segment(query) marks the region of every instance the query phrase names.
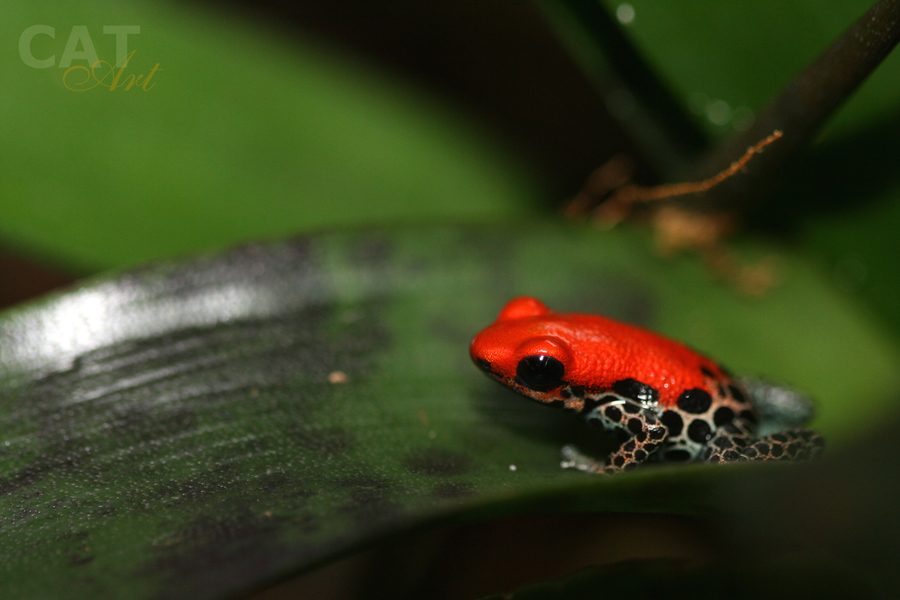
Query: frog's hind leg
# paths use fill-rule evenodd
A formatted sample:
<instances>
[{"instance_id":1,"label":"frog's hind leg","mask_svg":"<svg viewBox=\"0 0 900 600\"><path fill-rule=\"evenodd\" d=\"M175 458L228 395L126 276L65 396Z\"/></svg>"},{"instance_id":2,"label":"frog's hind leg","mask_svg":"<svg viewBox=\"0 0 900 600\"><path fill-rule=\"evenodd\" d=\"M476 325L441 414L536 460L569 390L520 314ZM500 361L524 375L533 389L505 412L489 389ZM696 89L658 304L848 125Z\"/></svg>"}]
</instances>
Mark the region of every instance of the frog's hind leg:
<instances>
[{"instance_id":1,"label":"frog's hind leg","mask_svg":"<svg viewBox=\"0 0 900 600\"><path fill-rule=\"evenodd\" d=\"M824 444L821 435L812 430L798 428L783 431L749 441L743 436L727 432L718 434L710 443L710 449L704 458L707 462L718 463L741 461L774 460L808 460L820 455Z\"/></svg>"}]
</instances>

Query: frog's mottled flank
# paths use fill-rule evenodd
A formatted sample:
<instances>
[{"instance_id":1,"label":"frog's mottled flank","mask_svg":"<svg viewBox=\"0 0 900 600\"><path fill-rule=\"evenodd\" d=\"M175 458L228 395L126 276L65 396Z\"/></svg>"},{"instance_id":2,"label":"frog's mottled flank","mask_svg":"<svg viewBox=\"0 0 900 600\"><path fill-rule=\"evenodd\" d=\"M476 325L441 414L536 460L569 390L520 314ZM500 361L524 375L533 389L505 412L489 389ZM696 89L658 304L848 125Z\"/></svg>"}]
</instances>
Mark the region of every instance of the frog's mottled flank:
<instances>
[{"instance_id":1,"label":"frog's mottled flank","mask_svg":"<svg viewBox=\"0 0 900 600\"><path fill-rule=\"evenodd\" d=\"M594 473L614 473L634 468L648 460L678 461L699 460L717 463L746 460L808 459L822 452L822 437L812 430L796 428L757 438L759 414L746 387L713 361L683 345L646 330L599 316L553 312L535 298L521 297L508 302L494 323L479 333L472 342L470 350L473 361L491 377L519 393L536 401L577 412L588 422L625 433L628 439L604 461L596 461L571 446L563 447L563 466ZM795 404L798 396L789 396Z\"/></svg>"}]
</instances>

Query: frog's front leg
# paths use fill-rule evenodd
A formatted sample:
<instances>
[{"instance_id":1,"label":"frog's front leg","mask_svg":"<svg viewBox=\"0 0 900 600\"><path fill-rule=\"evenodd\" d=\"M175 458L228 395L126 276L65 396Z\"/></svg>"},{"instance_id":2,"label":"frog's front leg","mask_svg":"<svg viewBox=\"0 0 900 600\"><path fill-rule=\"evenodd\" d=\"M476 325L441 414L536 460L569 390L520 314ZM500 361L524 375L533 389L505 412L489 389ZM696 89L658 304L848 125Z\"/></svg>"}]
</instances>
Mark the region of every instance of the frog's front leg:
<instances>
[{"instance_id":1,"label":"frog's front leg","mask_svg":"<svg viewBox=\"0 0 900 600\"><path fill-rule=\"evenodd\" d=\"M654 411L634 402L616 397L614 401L603 403L589 410L584 416L587 421L609 430L623 430L630 438L603 461L597 461L583 454L573 446L567 445L562 450L562 467L573 468L587 472L601 474L610 474L633 469L647 460L668 437L668 429L659 419Z\"/></svg>"},{"instance_id":2,"label":"frog's front leg","mask_svg":"<svg viewBox=\"0 0 900 600\"><path fill-rule=\"evenodd\" d=\"M822 436L813 430L797 428L783 431L762 437L748 442L744 436L727 432L720 432L711 442L705 458L706 462L719 463L740 461L775 460L806 460L814 458L820 454L824 445Z\"/></svg>"}]
</instances>

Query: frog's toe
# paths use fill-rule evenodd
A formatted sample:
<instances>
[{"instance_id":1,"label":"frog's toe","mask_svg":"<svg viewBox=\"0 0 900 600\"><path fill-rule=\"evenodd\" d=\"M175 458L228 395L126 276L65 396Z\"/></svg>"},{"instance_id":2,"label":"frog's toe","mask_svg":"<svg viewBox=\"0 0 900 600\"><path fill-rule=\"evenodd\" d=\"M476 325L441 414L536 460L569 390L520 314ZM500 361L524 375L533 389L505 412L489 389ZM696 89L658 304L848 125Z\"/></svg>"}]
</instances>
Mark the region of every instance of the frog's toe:
<instances>
[{"instance_id":1,"label":"frog's toe","mask_svg":"<svg viewBox=\"0 0 900 600\"><path fill-rule=\"evenodd\" d=\"M604 464L586 455L572 445L566 445L561 450L561 467L567 469L575 469L592 473L602 473L604 470Z\"/></svg>"}]
</instances>

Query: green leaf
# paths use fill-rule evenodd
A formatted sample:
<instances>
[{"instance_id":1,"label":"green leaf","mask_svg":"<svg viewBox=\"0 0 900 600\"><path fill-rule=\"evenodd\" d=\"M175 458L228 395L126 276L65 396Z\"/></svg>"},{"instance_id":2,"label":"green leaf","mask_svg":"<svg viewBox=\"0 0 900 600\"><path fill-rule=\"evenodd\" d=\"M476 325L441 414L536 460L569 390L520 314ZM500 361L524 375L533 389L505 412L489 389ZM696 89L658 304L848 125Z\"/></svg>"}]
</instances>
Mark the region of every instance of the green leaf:
<instances>
[{"instance_id":1,"label":"green leaf","mask_svg":"<svg viewBox=\"0 0 900 600\"><path fill-rule=\"evenodd\" d=\"M689 260L664 262L647 255L644 235L522 223L514 228L420 228L321 235L268 245L249 245L220 255L152 266L95 282L0 318L0 579L4 598L217 598L241 592L320 563L389 533L447 518L548 508L705 514L733 503L727 495L704 492L718 482L740 482L747 473L785 473L778 465L657 467L609 479L559 469L559 446L573 440L587 450L598 448L591 432L575 419L526 401L483 377L468 361L467 342L515 294L537 295L557 309L599 312L656 328L720 358L734 370L789 381L819 398L818 428L828 439L830 453L896 412L897 350L823 284L815 269L789 256L782 263L785 284L764 302L749 302L712 283L702 267ZM748 257L770 249L749 248Z\"/></svg>"},{"instance_id":2,"label":"green leaf","mask_svg":"<svg viewBox=\"0 0 900 600\"><path fill-rule=\"evenodd\" d=\"M0 54L0 86L4 91L0 111L2 180L0 184L0 238L84 272L125 266L202 249L219 248L244 241L342 225L392 223L425 219L492 220L536 206L536 183L508 149L488 139L470 119L365 63L354 62L316 38L287 39L208 6L194 7L172 2L106 2L98 0L49 7L24 0L12 0L0 27L0 39L8 40L8 51ZM116 64L117 36L103 31L105 26L139 26L141 32L127 36L128 50L135 52L123 75L147 75L158 66L150 88L110 89L111 78L101 65L97 76L106 84L75 92L89 59L74 59L70 75L61 67L74 26L82 26L99 59ZM55 61L51 68L30 67L17 49L24 33L37 24L54 28L27 41L24 56Z\"/></svg>"}]
</instances>

